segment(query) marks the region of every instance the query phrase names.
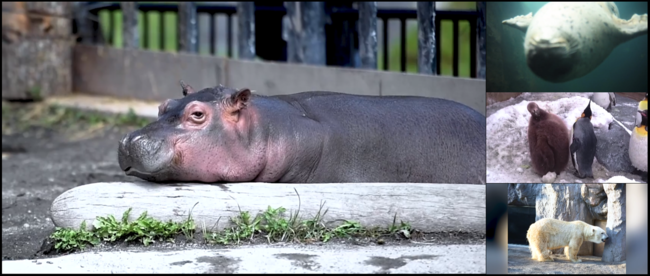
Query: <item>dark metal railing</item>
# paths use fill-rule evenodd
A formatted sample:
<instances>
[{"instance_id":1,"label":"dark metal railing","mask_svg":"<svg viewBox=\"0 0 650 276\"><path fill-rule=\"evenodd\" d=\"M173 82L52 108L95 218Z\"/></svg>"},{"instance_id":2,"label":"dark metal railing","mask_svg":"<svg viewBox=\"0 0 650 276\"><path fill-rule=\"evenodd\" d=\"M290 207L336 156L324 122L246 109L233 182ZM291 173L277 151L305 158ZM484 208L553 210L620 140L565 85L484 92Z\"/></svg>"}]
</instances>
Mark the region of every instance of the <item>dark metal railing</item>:
<instances>
[{"instance_id":1,"label":"dark metal railing","mask_svg":"<svg viewBox=\"0 0 650 276\"><path fill-rule=\"evenodd\" d=\"M460 21L467 21L470 26L470 78L476 78L477 50L477 20L479 13L475 11L441 11L434 8L435 14L435 55L436 67L435 74L440 74L441 52L440 41L440 27L441 21L453 21L453 76L458 76L459 58L459 30L458 25ZM389 65L388 24L389 20L397 19L400 23L400 68L402 72L406 72L407 51L406 46L406 25L408 20L417 20L417 11L404 9L377 9L376 17L383 22L383 37L382 41L383 51L383 69L388 71ZM195 6L197 15L204 14L209 14L209 52L213 55L217 54L215 17L220 14L225 15L227 24L227 57L233 57L232 28L232 16L237 13L237 7L215 4L206 5L200 4ZM144 28L144 32L142 37L144 48L150 49L148 21L147 16L149 12L160 12L160 41L161 49L164 49L164 14L169 12L178 13L179 9L178 4L154 3L140 3L136 6L144 15L145 19L142 23ZM98 18L99 12L105 10L110 11L107 36L105 40L107 44L112 44L114 40L113 34L115 26L114 25L113 12L120 9L120 3L107 3L97 8L91 9L88 12ZM326 11L333 20L339 18L350 20L359 20L359 10L351 8L333 8ZM277 13L283 15L288 11L283 7L275 7L255 6L254 14L263 13ZM93 34L92 43L100 43L101 35ZM101 32L98 26L94 26L94 32ZM197 37L196 45L200 44Z\"/></svg>"}]
</instances>

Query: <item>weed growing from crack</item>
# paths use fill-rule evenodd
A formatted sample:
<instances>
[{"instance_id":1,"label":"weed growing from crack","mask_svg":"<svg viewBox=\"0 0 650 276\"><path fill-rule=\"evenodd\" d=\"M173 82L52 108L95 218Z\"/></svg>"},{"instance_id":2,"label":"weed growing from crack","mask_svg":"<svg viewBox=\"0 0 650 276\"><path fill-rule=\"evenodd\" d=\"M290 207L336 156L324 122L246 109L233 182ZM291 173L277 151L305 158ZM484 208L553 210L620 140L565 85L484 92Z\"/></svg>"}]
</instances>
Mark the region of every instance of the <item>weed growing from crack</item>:
<instances>
[{"instance_id":1,"label":"weed growing from crack","mask_svg":"<svg viewBox=\"0 0 650 276\"><path fill-rule=\"evenodd\" d=\"M97 245L100 241L99 237L98 237L92 232L86 230L86 223L84 220L78 230L61 228L57 228L55 232L50 236L56 241L55 245L55 249L62 251L71 251L77 249L83 249L89 244L93 245Z\"/></svg>"},{"instance_id":2,"label":"weed growing from crack","mask_svg":"<svg viewBox=\"0 0 650 276\"><path fill-rule=\"evenodd\" d=\"M303 221L299 215L301 205L298 191L299 208L296 212L291 212L285 217L286 209L282 207L274 208L270 206L263 212L253 217L249 211L243 211L239 207L239 214L230 219L230 225L221 231L208 231L204 224L203 231L203 236L208 243L227 245L233 244L238 245L246 241L252 241L256 236L266 238L268 243L285 242L327 242L333 238L366 237L377 238L381 236L397 235L410 239L412 230L411 225L402 221L398 225L396 214L391 225L383 229L379 227L367 228L356 221L348 220L333 228L327 227L323 220L329 209L324 209L325 202L321 202L318 211L313 217ZM88 245L97 245L100 241L109 242L114 242L119 240L140 242L146 246L157 241L163 241L174 242L174 237L182 233L187 239L193 239L196 226L191 216L191 210L186 220L179 222L163 222L148 216L146 210L137 219L131 222L127 221L132 208L129 208L118 222L112 215L105 217L97 217L93 224L94 229L90 231L86 230L86 221L82 222L79 230L59 228L51 235L55 242L55 249L62 251L70 251L78 249L83 249ZM379 239L378 243L383 244L383 240Z\"/></svg>"},{"instance_id":3,"label":"weed growing from crack","mask_svg":"<svg viewBox=\"0 0 650 276\"><path fill-rule=\"evenodd\" d=\"M88 245L97 245L100 241L113 242L120 240L129 241L139 241L146 246L156 241L174 241L174 237L180 233L184 234L189 239L191 239L195 230L195 224L190 214L184 222L163 222L148 216L146 211L141 214L136 220L128 223L128 218L132 209L130 208L124 212L122 218L118 222L112 214L105 217L97 217L93 224L94 228L90 231L86 229L86 222L83 221L79 230L61 228L57 227L54 233L50 236L55 242L55 249L62 251L71 251L77 249L83 249Z\"/></svg>"}]
</instances>

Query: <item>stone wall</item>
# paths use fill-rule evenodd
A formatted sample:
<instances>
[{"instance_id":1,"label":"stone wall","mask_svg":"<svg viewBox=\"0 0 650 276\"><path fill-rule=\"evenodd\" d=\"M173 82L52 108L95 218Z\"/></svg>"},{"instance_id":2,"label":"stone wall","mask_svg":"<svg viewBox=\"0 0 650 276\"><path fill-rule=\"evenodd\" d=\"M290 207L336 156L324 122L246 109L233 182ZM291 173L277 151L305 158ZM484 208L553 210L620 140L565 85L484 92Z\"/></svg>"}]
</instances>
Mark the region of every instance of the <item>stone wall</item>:
<instances>
[{"instance_id":1,"label":"stone wall","mask_svg":"<svg viewBox=\"0 0 650 276\"><path fill-rule=\"evenodd\" d=\"M71 33L72 29L71 22L72 2L2 2L2 98L16 100L40 99L52 95L70 94L72 90L72 78L71 71L73 38Z\"/></svg>"}]
</instances>

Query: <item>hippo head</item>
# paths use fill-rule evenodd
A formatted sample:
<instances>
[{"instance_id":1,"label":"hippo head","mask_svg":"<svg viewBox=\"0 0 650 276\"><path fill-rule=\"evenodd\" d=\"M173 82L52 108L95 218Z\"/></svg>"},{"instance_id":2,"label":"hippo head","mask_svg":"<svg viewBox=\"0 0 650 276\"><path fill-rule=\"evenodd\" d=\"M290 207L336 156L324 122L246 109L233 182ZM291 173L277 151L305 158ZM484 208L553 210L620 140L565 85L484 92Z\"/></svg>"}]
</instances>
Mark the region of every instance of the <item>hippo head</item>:
<instances>
[{"instance_id":1,"label":"hippo head","mask_svg":"<svg viewBox=\"0 0 650 276\"><path fill-rule=\"evenodd\" d=\"M563 82L570 79L570 75L574 70L580 59L579 51L581 47L580 40L576 39L571 33L563 32L562 29L555 26L545 27L540 27L527 31L524 46L527 65L536 75L545 80L551 82Z\"/></svg>"},{"instance_id":2,"label":"hippo head","mask_svg":"<svg viewBox=\"0 0 650 276\"><path fill-rule=\"evenodd\" d=\"M158 119L143 128L127 134L119 143L118 156L119 165L126 174L150 181L160 182L181 181L211 182L234 181L244 181L254 179L257 172L255 164L259 164L259 153L264 150L256 147L262 144L252 142L252 122L256 120L255 113L247 111L252 95L249 89L236 90L220 86L205 89L195 92L193 88L181 81L184 97L179 99L168 99L159 106ZM239 164L247 164L246 168Z\"/></svg>"}]
</instances>

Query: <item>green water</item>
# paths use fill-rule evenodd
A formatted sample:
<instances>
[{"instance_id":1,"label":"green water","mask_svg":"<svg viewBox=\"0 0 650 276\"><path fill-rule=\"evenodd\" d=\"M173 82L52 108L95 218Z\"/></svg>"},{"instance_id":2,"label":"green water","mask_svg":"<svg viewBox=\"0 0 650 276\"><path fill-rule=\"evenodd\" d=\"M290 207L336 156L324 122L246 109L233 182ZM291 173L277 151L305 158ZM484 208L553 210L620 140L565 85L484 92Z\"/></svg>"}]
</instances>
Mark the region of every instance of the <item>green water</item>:
<instances>
[{"instance_id":1,"label":"green water","mask_svg":"<svg viewBox=\"0 0 650 276\"><path fill-rule=\"evenodd\" d=\"M647 92L648 58L648 35L643 35L618 45L598 67L583 77L562 83L553 83L545 81L538 77L527 67L524 54L523 45L524 32L502 24L503 20L533 12L533 16L546 2L487 2L487 62L486 66L487 74L487 92L551 92L555 91L568 92ZM615 2L619 10L620 17L625 20L630 19L634 13L641 15L647 13L647 2Z\"/></svg>"}]
</instances>

